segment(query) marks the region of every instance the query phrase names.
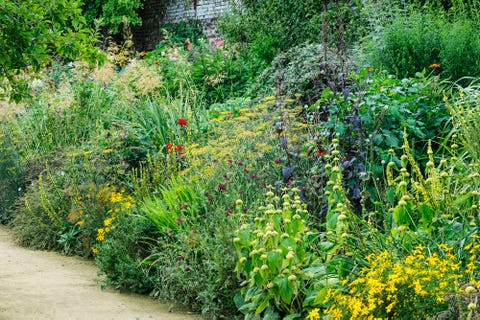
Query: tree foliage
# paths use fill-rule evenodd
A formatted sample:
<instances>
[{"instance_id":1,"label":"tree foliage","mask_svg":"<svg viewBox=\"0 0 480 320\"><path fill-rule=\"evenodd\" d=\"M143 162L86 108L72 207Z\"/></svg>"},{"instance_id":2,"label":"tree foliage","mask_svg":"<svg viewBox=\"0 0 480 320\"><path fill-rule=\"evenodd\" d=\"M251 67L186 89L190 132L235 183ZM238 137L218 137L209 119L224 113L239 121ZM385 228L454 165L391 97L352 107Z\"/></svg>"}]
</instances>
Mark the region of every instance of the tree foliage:
<instances>
[{"instance_id":1,"label":"tree foliage","mask_svg":"<svg viewBox=\"0 0 480 320\"><path fill-rule=\"evenodd\" d=\"M221 29L231 41L246 43L251 50L260 58L268 62L272 60L276 53L306 42L336 42L339 28L350 27L344 34L349 36L353 39L359 36L361 29L361 24L355 23L362 3L356 0L304 0L300 1L294 0L243 0L240 5L232 3L233 8L232 13L225 16L220 22Z\"/></svg>"},{"instance_id":2,"label":"tree foliage","mask_svg":"<svg viewBox=\"0 0 480 320\"><path fill-rule=\"evenodd\" d=\"M95 20L101 21L102 26L106 28L111 35L117 35L121 30L122 23L130 26L137 26L142 24L142 21L138 14L137 10L141 8L142 4L141 0L85 0L83 8L85 17L89 25L94 25Z\"/></svg>"},{"instance_id":3,"label":"tree foliage","mask_svg":"<svg viewBox=\"0 0 480 320\"><path fill-rule=\"evenodd\" d=\"M27 87L19 75L25 70L37 71L56 54L65 59L71 59L84 58L90 61L95 61L101 57L94 45L95 38L91 29L87 29L81 9L81 2L76 0L59 0L55 1L45 0L32 0L28 1L12 0L3 0L0 6L0 88L11 88L10 97L17 100L24 94Z\"/></svg>"}]
</instances>

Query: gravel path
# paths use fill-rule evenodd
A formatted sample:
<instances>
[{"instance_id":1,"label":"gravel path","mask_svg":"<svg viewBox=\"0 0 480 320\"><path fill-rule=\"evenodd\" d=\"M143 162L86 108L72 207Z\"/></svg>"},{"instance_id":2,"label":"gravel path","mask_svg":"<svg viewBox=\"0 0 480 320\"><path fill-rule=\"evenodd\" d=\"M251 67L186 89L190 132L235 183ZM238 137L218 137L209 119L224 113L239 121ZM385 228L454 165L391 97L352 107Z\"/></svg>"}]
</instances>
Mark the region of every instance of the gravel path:
<instances>
[{"instance_id":1,"label":"gravel path","mask_svg":"<svg viewBox=\"0 0 480 320\"><path fill-rule=\"evenodd\" d=\"M19 247L14 242L6 227L0 226L0 320L114 320L142 320L146 319L165 320L197 320L201 318L184 312L178 308L160 303L148 297L130 294L125 294L112 290L101 290L99 285L95 280L97 271L93 262L76 258L62 256L53 252L33 251ZM173 312L168 311L173 308Z\"/></svg>"}]
</instances>

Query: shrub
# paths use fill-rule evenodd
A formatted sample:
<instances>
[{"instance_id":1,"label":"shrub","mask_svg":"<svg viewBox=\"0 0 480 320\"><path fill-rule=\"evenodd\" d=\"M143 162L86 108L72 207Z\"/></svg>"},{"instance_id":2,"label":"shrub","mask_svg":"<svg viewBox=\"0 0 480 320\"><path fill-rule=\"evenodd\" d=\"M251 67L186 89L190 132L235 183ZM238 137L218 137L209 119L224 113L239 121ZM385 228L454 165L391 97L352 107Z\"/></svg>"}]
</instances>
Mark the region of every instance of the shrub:
<instances>
[{"instance_id":1,"label":"shrub","mask_svg":"<svg viewBox=\"0 0 480 320\"><path fill-rule=\"evenodd\" d=\"M104 284L120 289L138 293L143 293L150 294L154 289L154 285L156 281L155 275L141 262L147 257L149 253L147 242L152 231L152 226L150 222L141 215L136 215L133 212L125 215L117 216L115 220L110 226L110 230L103 241L95 246L95 260L100 272L106 276Z\"/></svg>"},{"instance_id":2,"label":"shrub","mask_svg":"<svg viewBox=\"0 0 480 320\"><path fill-rule=\"evenodd\" d=\"M384 168L376 159L388 162L388 149L400 147L403 128L407 128L408 134L415 140L414 153L420 157L426 151L428 140L432 139L434 151L440 149L440 145L435 139L448 129L448 113L440 98L441 87L438 83L438 78L421 75L417 78L399 80L368 67L351 76L355 84L343 91L336 87L332 88L328 87L323 90L318 100L312 105L304 108L303 114L309 129L309 136L300 147L308 156L311 162L303 162L304 170L308 175L303 178L308 186L306 192L310 201L314 201L316 196L320 196L327 178L324 170L325 160L324 156L328 150L330 140L338 139L339 160L345 179L345 187L356 213L361 213L363 206L375 201L376 194L374 185L379 183L375 179L382 176ZM317 200L314 211L325 214L322 202ZM422 163L427 162L425 157L417 159Z\"/></svg>"},{"instance_id":3,"label":"shrub","mask_svg":"<svg viewBox=\"0 0 480 320\"><path fill-rule=\"evenodd\" d=\"M302 302L306 294L305 284L311 277L306 270L317 257L311 245L311 238L315 235L309 232L306 207L300 200L299 189L293 188L291 192L287 189L276 196L272 191L268 191L266 205L258 208L259 213L251 217L242 219L244 223L235 233L234 241L238 260L236 269L238 275L244 282L244 286L241 291L241 298L237 299L238 309L247 315L262 315L266 318L272 318L295 319L301 316Z\"/></svg>"},{"instance_id":4,"label":"shrub","mask_svg":"<svg viewBox=\"0 0 480 320\"><path fill-rule=\"evenodd\" d=\"M376 68L381 67L400 78L413 77L416 73L430 68L445 79L455 81L465 76L475 76L479 74L478 55L478 47L480 42L476 25L472 22L467 20L449 21L433 13L425 13L408 11L404 13L392 13L394 22L383 27L379 25L367 41L363 45L369 57L368 62Z\"/></svg>"},{"instance_id":5,"label":"shrub","mask_svg":"<svg viewBox=\"0 0 480 320\"><path fill-rule=\"evenodd\" d=\"M319 44L301 44L275 56L269 67L262 72L252 90L253 94L268 95L273 91L277 95L284 96L289 98L299 95L299 103L307 103L310 105L319 99L323 90L329 87L338 88L339 92L346 87L350 81L346 78L350 71L350 63L339 55Z\"/></svg>"},{"instance_id":6,"label":"shrub","mask_svg":"<svg viewBox=\"0 0 480 320\"><path fill-rule=\"evenodd\" d=\"M327 39L329 44L333 44L343 35L339 35L339 23L344 28L346 24L350 29L345 34L352 38L347 40L347 44L361 33L359 26L362 26L357 19L361 4L356 1L338 1L332 4L327 1L309 1L269 0L260 2L254 1L243 1L240 7L234 7L231 14L226 15L219 23L220 28L226 35L229 41L246 43L253 57L265 62L270 63L277 53L305 42L322 42L322 37L330 36L334 39Z\"/></svg>"},{"instance_id":7,"label":"shrub","mask_svg":"<svg viewBox=\"0 0 480 320\"><path fill-rule=\"evenodd\" d=\"M146 59L155 66L166 81L164 90L166 94L175 96L184 94L184 92L194 92L198 97L197 103L208 107L214 103L220 103L231 98L239 97L245 92L251 77L251 70L242 58L235 45L216 39L212 39L208 42L204 39L197 40L186 38L183 42L170 43L169 38L158 45L157 49L147 54ZM189 41L188 46L184 41Z\"/></svg>"}]
</instances>

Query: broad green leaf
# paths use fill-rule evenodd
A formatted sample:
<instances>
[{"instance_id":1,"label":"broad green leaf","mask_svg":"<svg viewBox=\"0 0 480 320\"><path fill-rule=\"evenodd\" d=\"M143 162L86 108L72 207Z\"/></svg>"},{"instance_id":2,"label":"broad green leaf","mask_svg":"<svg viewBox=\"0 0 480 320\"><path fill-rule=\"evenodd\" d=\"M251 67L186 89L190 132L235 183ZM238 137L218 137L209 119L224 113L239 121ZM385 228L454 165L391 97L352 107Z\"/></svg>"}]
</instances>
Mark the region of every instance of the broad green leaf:
<instances>
[{"instance_id":1,"label":"broad green leaf","mask_svg":"<svg viewBox=\"0 0 480 320\"><path fill-rule=\"evenodd\" d=\"M262 301L256 309L255 312L255 314L259 314L265 310L269 304L270 300L268 295L264 295L262 299L263 299Z\"/></svg>"},{"instance_id":2,"label":"broad green leaf","mask_svg":"<svg viewBox=\"0 0 480 320\"><path fill-rule=\"evenodd\" d=\"M270 251L267 255L267 264L270 270L275 270L273 269L278 268L282 259L282 257L280 253L275 251L271 252Z\"/></svg>"},{"instance_id":3,"label":"broad green leaf","mask_svg":"<svg viewBox=\"0 0 480 320\"><path fill-rule=\"evenodd\" d=\"M274 282L279 288L280 292L280 296L282 301L287 304L291 304L290 303L293 297L293 292L290 286L290 284L288 280L288 277L284 277L275 279Z\"/></svg>"}]
</instances>

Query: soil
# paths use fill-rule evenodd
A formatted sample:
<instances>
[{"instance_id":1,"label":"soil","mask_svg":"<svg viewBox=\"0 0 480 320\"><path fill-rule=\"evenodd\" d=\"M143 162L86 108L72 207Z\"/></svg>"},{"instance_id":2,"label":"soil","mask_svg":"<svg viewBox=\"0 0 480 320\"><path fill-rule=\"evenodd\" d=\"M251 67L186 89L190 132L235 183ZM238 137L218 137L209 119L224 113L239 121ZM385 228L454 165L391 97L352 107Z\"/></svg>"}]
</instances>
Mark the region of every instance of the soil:
<instances>
[{"instance_id":1,"label":"soil","mask_svg":"<svg viewBox=\"0 0 480 320\"><path fill-rule=\"evenodd\" d=\"M7 228L0 226L0 320L106 320L110 319L121 320L200 320L201 316L190 314L174 304L162 303L145 296L121 293L112 289L102 290L97 275L97 270L93 261L72 257L66 257L53 252L33 251L17 246Z\"/></svg>"}]
</instances>

